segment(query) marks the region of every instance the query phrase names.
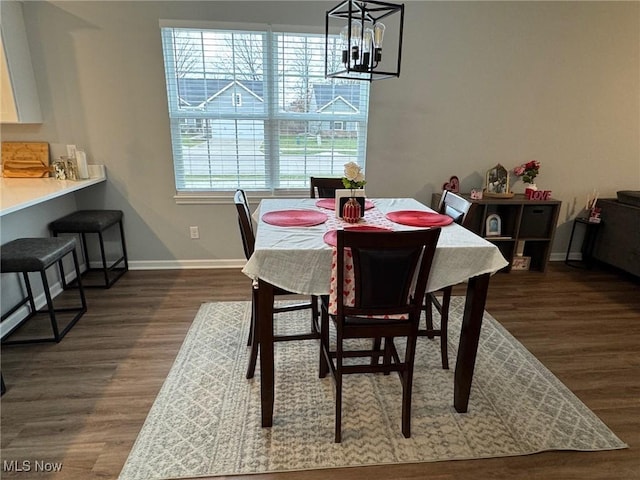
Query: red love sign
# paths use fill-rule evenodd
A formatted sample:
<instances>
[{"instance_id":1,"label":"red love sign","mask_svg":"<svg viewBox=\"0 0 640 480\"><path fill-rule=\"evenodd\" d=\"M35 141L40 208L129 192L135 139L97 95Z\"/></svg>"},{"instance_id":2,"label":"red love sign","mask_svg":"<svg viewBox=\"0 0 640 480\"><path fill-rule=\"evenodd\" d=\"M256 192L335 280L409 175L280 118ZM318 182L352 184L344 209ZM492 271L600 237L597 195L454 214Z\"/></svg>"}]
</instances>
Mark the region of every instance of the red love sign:
<instances>
[{"instance_id":1,"label":"red love sign","mask_svg":"<svg viewBox=\"0 0 640 480\"><path fill-rule=\"evenodd\" d=\"M528 200L550 200L552 191L548 190L534 190L526 187L525 191L525 195Z\"/></svg>"}]
</instances>

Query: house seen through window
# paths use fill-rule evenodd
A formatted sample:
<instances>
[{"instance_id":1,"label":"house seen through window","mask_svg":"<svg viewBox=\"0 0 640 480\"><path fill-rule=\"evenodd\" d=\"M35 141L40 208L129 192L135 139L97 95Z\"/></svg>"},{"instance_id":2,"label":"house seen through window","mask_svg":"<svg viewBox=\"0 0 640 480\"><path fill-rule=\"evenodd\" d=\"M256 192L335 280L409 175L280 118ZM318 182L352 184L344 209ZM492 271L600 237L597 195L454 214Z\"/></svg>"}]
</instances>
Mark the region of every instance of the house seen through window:
<instances>
[{"instance_id":1,"label":"house seen through window","mask_svg":"<svg viewBox=\"0 0 640 480\"><path fill-rule=\"evenodd\" d=\"M366 141L369 89L369 82L324 79L325 43L324 35L280 32L273 31L202 29L163 26L162 34L176 186L177 192L247 190L270 192L281 190L308 189L309 176L342 176L344 163L354 161L364 166Z\"/></svg>"}]
</instances>

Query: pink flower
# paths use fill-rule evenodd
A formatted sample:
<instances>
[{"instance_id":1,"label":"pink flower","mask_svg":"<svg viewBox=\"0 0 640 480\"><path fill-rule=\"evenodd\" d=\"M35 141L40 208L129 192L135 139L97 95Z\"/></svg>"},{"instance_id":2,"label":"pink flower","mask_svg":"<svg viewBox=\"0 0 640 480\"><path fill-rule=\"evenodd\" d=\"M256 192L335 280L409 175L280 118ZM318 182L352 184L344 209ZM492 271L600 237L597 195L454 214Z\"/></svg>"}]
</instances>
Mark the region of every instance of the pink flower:
<instances>
[{"instance_id":1,"label":"pink flower","mask_svg":"<svg viewBox=\"0 0 640 480\"><path fill-rule=\"evenodd\" d=\"M534 183L535 178L538 174L541 165L539 161L532 160L514 168L513 172L517 177L521 177L525 183Z\"/></svg>"}]
</instances>

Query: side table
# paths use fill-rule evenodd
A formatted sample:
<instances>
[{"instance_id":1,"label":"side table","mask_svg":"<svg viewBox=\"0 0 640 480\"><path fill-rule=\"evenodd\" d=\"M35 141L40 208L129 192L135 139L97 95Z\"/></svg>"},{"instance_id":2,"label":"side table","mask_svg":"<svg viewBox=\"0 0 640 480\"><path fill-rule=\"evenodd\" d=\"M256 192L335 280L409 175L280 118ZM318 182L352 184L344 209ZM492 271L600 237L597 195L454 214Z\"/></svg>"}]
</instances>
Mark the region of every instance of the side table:
<instances>
[{"instance_id":1,"label":"side table","mask_svg":"<svg viewBox=\"0 0 640 480\"><path fill-rule=\"evenodd\" d=\"M569 266L580 268L591 268L592 260L592 255L598 229L603 222L597 223L589 222L588 218L578 217L574 219L574 221L565 258L565 264ZM581 261L569 259L570 254L576 228L579 224L584 226L584 235L581 247L582 259Z\"/></svg>"}]
</instances>

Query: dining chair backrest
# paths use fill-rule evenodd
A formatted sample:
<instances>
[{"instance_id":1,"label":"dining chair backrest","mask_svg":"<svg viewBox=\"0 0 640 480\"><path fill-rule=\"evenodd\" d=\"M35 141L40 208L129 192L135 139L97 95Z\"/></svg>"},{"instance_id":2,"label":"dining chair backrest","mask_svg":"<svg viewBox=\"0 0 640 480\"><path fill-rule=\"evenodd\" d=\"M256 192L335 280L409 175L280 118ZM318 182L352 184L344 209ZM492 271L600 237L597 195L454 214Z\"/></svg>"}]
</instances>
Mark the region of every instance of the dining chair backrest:
<instances>
[{"instance_id":1,"label":"dining chair backrest","mask_svg":"<svg viewBox=\"0 0 640 480\"><path fill-rule=\"evenodd\" d=\"M336 190L345 188L342 182L342 178L336 177L310 177L310 198L334 198Z\"/></svg>"},{"instance_id":2,"label":"dining chair backrest","mask_svg":"<svg viewBox=\"0 0 640 480\"><path fill-rule=\"evenodd\" d=\"M467 216L467 215L472 205L472 203L459 195L450 191L444 190L441 199L439 207L439 213L452 217L455 222L463 226Z\"/></svg>"},{"instance_id":3,"label":"dining chair backrest","mask_svg":"<svg viewBox=\"0 0 640 480\"><path fill-rule=\"evenodd\" d=\"M353 264L355 303L352 307L344 304L343 295L337 295L337 318L349 316L372 316L381 317L406 313L408 318L419 318L432 262L440 232L439 228L432 229L397 232L360 232L345 230L337 230L337 285L345 285L345 249L349 249Z\"/></svg>"},{"instance_id":4,"label":"dining chair backrest","mask_svg":"<svg viewBox=\"0 0 640 480\"><path fill-rule=\"evenodd\" d=\"M239 188L234 195L234 202L236 206L239 226L245 255L247 260L250 258L254 250L255 238L249 205L245 192Z\"/></svg>"}]
</instances>

